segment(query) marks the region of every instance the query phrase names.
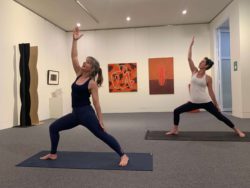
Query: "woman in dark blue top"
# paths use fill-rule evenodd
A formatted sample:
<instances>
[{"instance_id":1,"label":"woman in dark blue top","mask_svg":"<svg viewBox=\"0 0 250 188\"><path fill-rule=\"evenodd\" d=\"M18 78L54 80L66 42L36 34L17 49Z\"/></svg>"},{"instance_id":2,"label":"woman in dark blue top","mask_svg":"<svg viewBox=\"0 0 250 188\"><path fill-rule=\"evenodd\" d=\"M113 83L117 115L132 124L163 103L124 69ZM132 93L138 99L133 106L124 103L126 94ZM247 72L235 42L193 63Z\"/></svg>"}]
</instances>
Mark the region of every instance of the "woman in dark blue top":
<instances>
[{"instance_id":1,"label":"woman in dark blue top","mask_svg":"<svg viewBox=\"0 0 250 188\"><path fill-rule=\"evenodd\" d=\"M119 166L127 166L129 158L122 150L119 144L114 137L113 137L106 132L103 122L103 118L100 106L98 92L98 87L102 85L103 80L102 73L99 62L95 58L88 56L82 66L80 66L78 59L77 44L77 40L81 38L82 36L79 31L79 27L76 27L73 32L73 38L71 55L72 59L73 66L76 73L77 77L71 87L72 89L72 106L73 110L72 113L66 115L58 119L50 125L51 152L39 159L46 160L50 159L53 160L57 159L57 148L59 141L59 132L65 130L75 127L80 124L83 125L90 130L93 134L104 142L114 150L120 157ZM95 110L92 107L90 101L90 94L92 97L92 99ZM95 81L96 76L97 76L97 80Z\"/></svg>"}]
</instances>

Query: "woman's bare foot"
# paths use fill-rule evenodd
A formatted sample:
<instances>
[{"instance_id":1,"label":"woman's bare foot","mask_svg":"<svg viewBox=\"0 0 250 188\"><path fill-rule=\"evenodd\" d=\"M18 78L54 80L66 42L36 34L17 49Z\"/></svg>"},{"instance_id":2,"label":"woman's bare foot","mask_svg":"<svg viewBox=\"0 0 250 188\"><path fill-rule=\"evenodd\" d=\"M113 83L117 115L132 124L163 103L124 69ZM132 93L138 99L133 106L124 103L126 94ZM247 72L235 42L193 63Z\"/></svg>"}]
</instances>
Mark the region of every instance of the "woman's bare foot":
<instances>
[{"instance_id":1,"label":"woman's bare foot","mask_svg":"<svg viewBox=\"0 0 250 188\"><path fill-rule=\"evenodd\" d=\"M57 158L57 154L48 154L42 157L39 158L42 160L56 160Z\"/></svg>"},{"instance_id":2,"label":"woman's bare foot","mask_svg":"<svg viewBox=\"0 0 250 188\"><path fill-rule=\"evenodd\" d=\"M235 131L238 135L238 136L242 138L246 136L244 132L243 132L237 128L234 129Z\"/></svg>"},{"instance_id":3,"label":"woman's bare foot","mask_svg":"<svg viewBox=\"0 0 250 188\"><path fill-rule=\"evenodd\" d=\"M127 166L129 159L129 158L125 153L121 158L119 164L119 166L123 167Z\"/></svg>"},{"instance_id":4,"label":"woman's bare foot","mask_svg":"<svg viewBox=\"0 0 250 188\"><path fill-rule=\"evenodd\" d=\"M177 127L175 127L170 130L171 131L166 132L166 135L178 135L179 132Z\"/></svg>"}]
</instances>

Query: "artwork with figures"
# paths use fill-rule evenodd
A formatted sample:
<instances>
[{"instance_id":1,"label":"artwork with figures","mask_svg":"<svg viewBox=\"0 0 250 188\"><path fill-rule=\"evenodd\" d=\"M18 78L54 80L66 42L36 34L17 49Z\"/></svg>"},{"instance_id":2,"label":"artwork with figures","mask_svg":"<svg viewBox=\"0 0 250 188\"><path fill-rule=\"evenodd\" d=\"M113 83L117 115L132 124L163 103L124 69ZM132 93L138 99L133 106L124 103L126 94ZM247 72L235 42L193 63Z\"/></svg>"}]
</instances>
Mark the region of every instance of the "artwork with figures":
<instances>
[{"instance_id":1,"label":"artwork with figures","mask_svg":"<svg viewBox=\"0 0 250 188\"><path fill-rule=\"evenodd\" d=\"M170 57L166 58L149 58L149 87L150 94L173 94L174 92L174 81L173 62L174 61L173 57Z\"/></svg>"},{"instance_id":2,"label":"artwork with figures","mask_svg":"<svg viewBox=\"0 0 250 188\"><path fill-rule=\"evenodd\" d=\"M137 64L135 63L122 63L120 64L108 64L108 68L109 86L109 92L136 92L137 90Z\"/></svg>"}]
</instances>

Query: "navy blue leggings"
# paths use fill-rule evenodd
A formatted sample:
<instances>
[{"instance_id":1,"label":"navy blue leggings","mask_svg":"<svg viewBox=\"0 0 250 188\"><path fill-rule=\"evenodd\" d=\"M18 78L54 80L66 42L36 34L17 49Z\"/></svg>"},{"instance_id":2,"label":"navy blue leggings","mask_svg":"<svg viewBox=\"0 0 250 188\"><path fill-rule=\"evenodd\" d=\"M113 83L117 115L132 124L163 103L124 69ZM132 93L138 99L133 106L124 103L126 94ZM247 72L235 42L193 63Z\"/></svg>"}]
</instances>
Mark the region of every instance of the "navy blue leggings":
<instances>
[{"instance_id":1,"label":"navy blue leggings","mask_svg":"<svg viewBox=\"0 0 250 188\"><path fill-rule=\"evenodd\" d=\"M178 126L180 118L180 114L186 112L201 108L207 110L208 112L212 114L218 119L223 122L231 128L234 128L234 124L219 111L218 110L215 105L211 102L206 103L202 103L198 104L198 103L187 102L187 103L182 105L178 107L174 110L174 125Z\"/></svg>"},{"instance_id":2,"label":"navy blue leggings","mask_svg":"<svg viewBox=\"0 0 250 188\"><path fill-rule=\"evenodd\" d=\"M114 137L113 137L105 132L101 127L92 106L88 105L87 106L76 108L73 109L72 113L66 115L58 119L50 125L49 132L50 130L51 148L51 154L56 154L60 136L59 132L64 130L71 129L81 124L91 131L93 134L104 142L109 146L117 153L121 156L124 154L121 149L120 145L119 144Z\"/></svg>"}]
</instances>

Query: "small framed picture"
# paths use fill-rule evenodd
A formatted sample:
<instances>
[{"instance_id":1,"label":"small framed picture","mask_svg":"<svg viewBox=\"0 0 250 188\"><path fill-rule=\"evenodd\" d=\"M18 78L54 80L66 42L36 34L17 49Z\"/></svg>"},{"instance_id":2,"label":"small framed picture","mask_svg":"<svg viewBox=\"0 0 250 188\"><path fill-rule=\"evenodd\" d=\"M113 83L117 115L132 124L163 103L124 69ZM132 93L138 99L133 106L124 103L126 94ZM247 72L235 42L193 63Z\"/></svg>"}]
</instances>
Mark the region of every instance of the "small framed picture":
<instances>
[{"instance_id":1,"label":"small framed picture","mask_svg":"<svg viewBox=\"0 0 250 188\"><path fill-rule=\"evenodd\" d=\"M59 85L59 71L49 70L48 69L47 76L47 84L50 85Z\"/></svg>"}]
</instances>

